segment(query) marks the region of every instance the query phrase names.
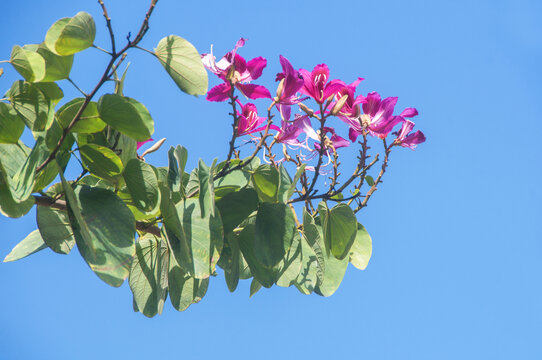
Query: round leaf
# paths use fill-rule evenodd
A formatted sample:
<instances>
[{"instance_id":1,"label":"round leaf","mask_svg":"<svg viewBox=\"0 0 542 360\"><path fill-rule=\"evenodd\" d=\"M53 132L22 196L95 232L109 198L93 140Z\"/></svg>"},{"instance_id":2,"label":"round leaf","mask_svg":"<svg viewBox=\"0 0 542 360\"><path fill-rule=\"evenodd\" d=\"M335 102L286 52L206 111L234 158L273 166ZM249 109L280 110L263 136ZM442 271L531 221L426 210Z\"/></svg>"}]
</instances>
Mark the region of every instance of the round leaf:
<instances>
[{"instance_id":1,"label":"round leaf","mask_svg":"<svg viewBox=\"0 0 542 360\"><path fill-rule=\"evenodd\" d=\"M47 246L57 253L62 254L69 254L75 243L75 239L73 235L73 231L70 224L67 211L45 206L37 206L37 221L40 233Z\"/></svg>"},{"instance_id":2,"label":"round leaf","mask_svg":"<svg viewBox=\"0 0 542 360\"><path fill-rule=\"evenodd\" d=\"M106 127L106 123L101 120L98 111L96 102L89 102L83 111L77 123L72 127L71 131L75 133L94 133L102 131ZM84 98L76 98L65 104L57 111L57 118L59 123L64 129L67 128L83 104L85 100Z\"/></svg>"},{"instance_id":3,"label":"round leaf","mask_svg":"<svg viewBox=\"0 0 542 360\"><path fill-rule=\"evenodd\" d=\"M91 15L85 12L80 12L71 18L63 18L54 23L48 31L45 38L45 43L52 52L58 55L65 56L75 54L93 45L96 33L95 23Z\"/></svg>"},{"instance_id":4,"label":"round leaf","mask_svg":"<svg viewBox=\"0 0 542 360\"><path fill-rule=\"evenodd\" d=\"M206 95L208 87L208 78L207 73L202 63L201 58L199 53L191 43L184 39L174 34L162 39L155 50L155 54L160 62L177 85L183 92L192 95Z\"/></svg>"},{"instance_id":5,"label":"round leaf","mask_svg":"<svg viewBox=\"0 0 542 360\"><path fill-rule=\"evenodd\" d=\"M255 226L254 249L254 254L257 259L263 266L272 267L278 264L289 250L292 243L295 231L295 221L291 210L287 205L280 203L261 203L256 218Z\"/></svg>"},{"instance_id":6,"label":"round leaf","mask_svg":"<svg viewBox=\"0 0 542 360\"><path fill-rule=\"evenodd\" d=\"M15 45L12 50L10 62L19 74L24 77L27 81L34 82L40 81L44 78L45 74L45 61L42 56L35 52L21 48L22 47Z\"/></svg>"},{"instance_id":7,"label":"round leaf","mask_svg":"<svg viewBox=\"0 0 542 360\"><path fill-rule=\"evenodd\" d=\"M85 167L95 176L108 180L115 181L117 177L121 175L123 170L123 166L120 158L110 149L103 146L92 144L87 144L80 147L79 150Z\"/></svg>"},{"instance_id":8,"label":"round leaf","mask_svg":"<svg viewBox=\"0 0 542 360\"><path fill-rule=\"evenodd\" d=\"M133 201L137 208L145 212L153 212L160 206L160 193L157 178L152 166L138 159L131 159L126 165L123 176Z\"/></svg>"},{"instance_id":9,"label":"round leaf","mask_svg":"<svg viewBox=\"0 0 542 360\"><path fill-rule=\"evenodd\" d=\"M364 227L364 226L358 223L356 237L349 254L350 259L350 263L360 270L364 270L367 266L372 254L372 242L371 238L369 234Z\"/></svg>"},{"instance_id":10,"label":"round leaf","mask_svg":"<svg viewBox=\"0 0 542 360\"><path fill-rule=\"evenodd\" d=\"M19 117L11 105L1 102L0 103L0 143L16 144L23 132L25 126L23 121Z\"/></svg>"},{"instance_id":11,"label":"round leaf","mask_svg":"<svg viewBox=\"0 0 542 360\"><path fill-rule=\"evenodd\" d=\"M98 109L101 119L109 125L120 132L125 134L137 141L144 141L149 139L154 131L154 123L149 112L144 105L131 98L115 94L106 94L99 99L98 104Z\"/></svg>"}]
</instances>

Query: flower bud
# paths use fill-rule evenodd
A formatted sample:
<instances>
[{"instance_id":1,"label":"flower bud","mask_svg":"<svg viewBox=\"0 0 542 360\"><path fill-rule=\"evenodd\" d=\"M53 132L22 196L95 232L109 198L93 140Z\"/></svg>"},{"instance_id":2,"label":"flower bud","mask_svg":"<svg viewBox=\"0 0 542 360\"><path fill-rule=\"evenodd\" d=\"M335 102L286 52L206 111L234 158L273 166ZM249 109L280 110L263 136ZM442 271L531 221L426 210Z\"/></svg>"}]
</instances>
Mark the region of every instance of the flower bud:
<instances>
[{"instance_id":1,"label":"flower bud","mask_svg":"<svg viewBox=\"0 0 542 360\"><path fill-rule=\"evenodd\" d=\"M340 112L344 105L348 97L348 95L343 95L335 104L331 111L331 113L334 117L335 116Z\"/></svg>"},{"instance_id":2,"label":"flower bud","mask_svg":"<svg viewBox=\"0 0 542 360\"><path fill-rule=\"evenodd\" d=\"M277 101L279 100L283 92L285 79L283 78L280 82L277 88L276 93L277 97Z\"/></svg>"},{"instance_id":3,"label":"flower bud","mask_svg":"<svg viewBox=\"0 0 542 360\"><path fill-rule=\"evenodd\" d=\"M142 158L146 156L146 155L156 151L161 147L166 140L166 138L162 138L154 144L141 155Z\"/></svg>"},{"instance_id":4,"label":"flower bud","mask_svg":"<svg viewBox=\"0 0 542 360\"><path fill-rule=\"evenodd\" d=\"M4 72L3 68L0 68L0 78L2 76Z\"/></svg>"},{"instance_id":5,"label":"flower bud","mask_svg":"<svg viewBox=\"0 0 542 360\"><path fill-rule=\"evenodd\" d=\"M312 117L315 111L309 108L304 104L302 103L298 103L299 108L309 116Z\"/></svg>"}]
</instances>

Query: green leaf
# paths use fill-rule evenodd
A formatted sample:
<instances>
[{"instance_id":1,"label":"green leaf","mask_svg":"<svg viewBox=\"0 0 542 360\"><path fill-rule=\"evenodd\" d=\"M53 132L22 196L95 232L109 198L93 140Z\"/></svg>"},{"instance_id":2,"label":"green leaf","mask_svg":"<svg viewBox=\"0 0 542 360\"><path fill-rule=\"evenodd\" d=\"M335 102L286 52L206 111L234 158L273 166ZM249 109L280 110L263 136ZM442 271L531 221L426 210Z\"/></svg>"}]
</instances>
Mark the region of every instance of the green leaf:
<instances>
[{"instance_id":1,"label":"green leaf","mask_svg":"<svg viewBox=\"0 0 542 360\"><path fill-rule=\"evenodd\" d=\"M213 173L212 169L216 162L216 158L210 171L209 167L200 158L198 165L199 196L199 201L201 212L202 217L207 217L210 213L210 215L214 216L215 202L214 196L213 179Z\"/></svg>"},{"instance_id":2,"label":"green leaf","mask_svg":"<svg viewBox=\"0 0 542 360\"><path fill-rule=\"evenodd\" d=\"M252 213L257 210L258 204L258 196L254 189L248 188L244 188L235 192L231 192L217 201L216 205L220 212L223 224L225 234L228 234L232 231L244 220Z\"/></svg>"},{"instance_id":3,"label":"green leaf","mask_svg":"<svg viewBox=\"0 0 542 360\"><path fill-rule=\"evenodd\" d=\"M268 164L264 164L257 167L257 168L252 175L252 180L255 188L258 193L259 197L262 202L277 202L278 198L278 191L280 180L280 176L278 172L275 168Z\"/></svg>"},{"instance_id":4,"label":"green leaf","mask_svg":"<svg viewBox=\"0 0 542 360\"><path fill-rule=\"evenodd\" d=\"M295 221L291 210L287 205L280 203L261 203L256 217L254 247L254 253L259 262L264 266L268 267L272 267L278 264L289 250L292 243L295 231Z\"/></svg>"},{"instance_id":5,"label":"green leaf","mask_svg":"<svg viewBox=\"0 0 542 360\"><path fill-rule=\"evenodd\" d=\"M325 296L330 296L337 290L341 283L346 271L348 263L348 258L346 258L339 260L332 255L326 257L326 264L325 268L324 279L322 283L315 288L315 292L320 295Z\"/></svg>"},{"instance_id":6,"label":"green leaf","mask_svg":"<svg viewBox=\"0 0 542 360\"><path fill-rule=\"evenodd\" d=\"M297 278L300 273L302 265L301 243L301 239L298 233L296 232L291 246L285 258L279 263L278 270L278 278L276 282L277 285L283 287L288 287L294 284Z\"/></svg>"},{"instance_id":7,"label":"green leaf","mask_svg":"<svg viewBox=\"0 0 542 360\"><path fill-rule=\"evenodd\" d=\"M106 127L106 123L102 121L98 112L97 103L95 102L89 102L83 111L79 119L71 129L72 132L77 133L94 133L102 131ZM63 129L67 128L75 117L75 116L81 108L85 101L85 98L76 98L65 104L58 110L56 114L59 123Z\"/></svg>"},{"instance_id":8,"label":"green leaf","mask_svg":"<svg viewBox=\"0 0 542 360\"><path fill-rule=\"evenodd\" d=\"M269 288L276 282L276 270L272 268L266 268L260 264L260 262L256 259L254 251L254 224L248 224L241 232L239 236L239 245L242 252L243 256L247 263L251 273L257 281L267 288Z\"/></svg>"},{"instance_id":9,"label":"green leaf","mask_svg":"<svg viewBox=\"0 0 542 360\"><path fill-rule=\"evenodd\" d=\"M203 297L207 290L209 282L209 278L203 279L196 279L190 276L185 272L174 261L170 261L169 280L169 288L170 300L174 308L179 311L185 311L191 304L199 302Z\"/></svg>"},{"instance_id":10,"label":"green leaf","mask_svg":"<svg viewBox=\"0 0 542 360\"><path fill-rule=\"evenodd\" d=\"M184 92L191 95L206 95L208 87L208 76L201 60L201 56L194 46L186 40L176 35L170 35L160 41L155 51L155 55L168 73L180 89Z\"/></svg>"},{"instance_id":11,"label":"green leaf","mask_svg":"<svg viewBox=\"0 0 542 360\"><path fill-rule=\"evenodd\" d=\"M154 131L154 123L149 112L144 105L131 98L122 96L115 94L106 94L101 97L98 102L98 110L101 119L113 128L137 141L144 141L149 139Z\"/></svg>"},{"instance_id":12,"label":"green leaf","mask_svg":"<svg viewBox=\"0 0 542 360\"><path fill-rule=\"evenodd\" d=\"M222 187L234 186L239 188L244 187L247 185L250 179L250 174L242 170L235 170L225 176L215 180L214 185L215 189ZM217 167L217 173L219 171Z\"/></svg>"},{"instance_id":13,"label":"green leaf","mask_svg":"<svg viewBox=\"0 0 542 360\"><path fill-rule=\"evenodd\" d=\"M30 150L23 144L20 141L19 144L0 144L0 212L5 216L16 218L23 216L34 206L34 198L30 197L25 201L20 203L14 200L11 189L12 179L19 170L21 165L25 163L30 152Z\"/></svg>"},{"instance_id":14,"label":"green leaf","mask_svg":"<svg viewBox=\"0 0 542 360\"><path fill-rule=\"evenodd\" d=\"M349 206L345 204L338 204L329 211L325 202L321 202L318 207L318 209L322 223L324 238L326 246L326 250L330 250L335 257L340 260L344 259L348 254L356 236L357 228L357 221L353 212Z\"/></svg>"},{"instance_id":15,"label":"green leaf","mask_svg":"<svg viewBox=\"0 0 542 360\"><path fill-rule=\"evenodd\" d=\"M9 99L14 109L31 131L45 131L51 126L54 120L54 106L63 96L62 90L54 83L31 83L20 81L15 81L6 95Z\"/></svg>"},{"instance_id":16,"label":"green leaf","mask_svg":"<svg viewBox=\"0 0 542 360\"><path fill-rule=\"evenodd\" d=\"M152 166L138 159L132 159L126 165L123 176L130 194L131 194L132 200L136 207L145 212L154 212L159 208L160 202L160 193L157 178Z\"/></svg>"},{"instance_id":17,"label":"green leaf","mask_svg":"<svg viewBox=\"0 0 542 360\"><path fill-rule=\"evenodd\" d=\"M278 194L278 199L280 202L287 203L289 199L288 194L289 196L289 191L292 184L292 181L286 169L282 163L281 163L278 170L280 179L279 183Z\"/></svg>"},{"instance_id":18,"label":"green leaf","mask_svg":"<svg viewBox=\"0 0 542 360\"><path fill-rule=\"evenodd\" d=\"M34 186L36 177L36 173L35 171L38 165L44 161L46 154L48 156L46 147L44 143L44 139L40 137L36 142L33 149L25 160L23 164L13 177L11 181L11 193L15 202L21 203L27 200L32 193Z\"/></svg>"},{"instance_id":19,"label":"green leaf","mask_svg":"<svg viewBox=\"0 0 542 360\"><path fill-rule=\"evenodd\" d=\"M371 238L369 234L364 227L364 226L358 223L357 226L357 231L355 240L350 250L349 257L350 263L360 270L364 270L367 266L371 257L372 251L372 242Z\"/></svg>"},{"instance_id":20,"label":"green leaf","mask_svg":"<svg viewBox=\"0 0 542 360\"><path fill-rule=\"evenodd\" d=\"M10 62L17 72L22 76L29 82L36 82L40 81L44 78L45 74L45 61L43 57L37 53L20 47L20 46L15 45L12 50Z\"/></svg>"},{"instance_id":21,"label":"green leaf","mask_svg":"<svg viewBox=\"0 0 542 360\"><path fill-rule=\"evenodd\" d=\"M25 124L19 117L11 105L1 102L0 103L0 143L17 144L18 141L24 130Z\"/></svg>"},{"instance_id":22,"label":"green leaf","mask_svg":"<svg viewBox=\"0 0 542 360\"><path fill-rule=\"evenodd\" d=\"M288 190L287 197L287 199L290 199L294 193L297 183L299 180L305 169L306 165L307 164L302 164L297 170L293 180Z\"/></svg>"},{"instance_id":23,"label":"green leaf","mask_svg":"<svg viewBox=\"0 0 542 360\"><path fill-rule=\"evenodd\" d=\"M168 156L169 164L167 182L168 180L168 185L172 192L179 194L176 202L180 201L180 196L184 194L184 189L182 181L187 160L188 154L187 149L179 145L175 148L171 147L168 152Z\"/></svg>"},{"instance_id":24,"label":"green leaf","mask_svg":"<svg viewBox=\"0 0 542 360\"><path fill-rule=\"evenodd\" d=\"M94 41L96 33L95 24L91 15L85 12L80 12L71 18L63 18L55 22L48 31L45 38L45 44L55 54L63 56L71 55L86 49L92 45Z\"/></svg>"},{"instance_id":25,"label":"green leaf","mask_svg":"<svg viewBox=\"0 0 542 360\"><path fill-rule=\"evenodd\" d=\"M11 252L5 257L4 262L9 262L18 260L28 256L44 249L48 246L44 243L38 230L35 230L29 234L29 235L13 248Z\"/></svg>"},{"instance_id":26,"label":"green leaf","mask_svg":"<svg viewBox=\"0 0 542 360\"><path fill-rule=\"evenodd\" d=\"M55 54L49 50L45 44L40 44L37 49L37 53L42 56L45 62L45 77L40 81L45 82L52 82L65 79L69 77L73 63L74 57L73 55L64 56L60 56Z\"/></svg>"},{"instance_id":27,"label":"green leaf","mask_svg":"<svg viewBox=\"0 0 542 360\"><path fill-rule=\"evenodd\" d=\"M136 245L135 256L131 264L129 279L129 285L132 291L137 308L147 317L151 317L162 313L164 303L167 295L168 283L169 261L169 254L167 244L153 235L147 234L139 239Z\"/></svg>"},{"instance_id":28,"label":"green leaf","mask_svg":"<svg viewBox=\"0 0 542 360\"><path fill-rule=\"evenodd\" d=\"M237 287L239 281L240 275L240 260L241 256L238 239L236 234L231 233L226 235L224 239L224 244L220 259L218 265L224 269L224 272L226 283L230 292L234 292Z\"/></svg>"},{"instance_id":29,"label":"green leaf","mask_svg":"<svg viewBox=\"0 0 542 360\"><path fill-rule=\"evenodd\" d=\"M123 165L121 160L110 148L92 144L88 144L80 147L79 150L83 163L87 170L91 172L92 174L101 178L115 182L122 173L123 171Z\"/></svg>"},{"instance_id":30,"label":"green leaf","mask_svg":"<svg viewBox=\"0 0 542 360\"><path fill-rule=\"evenodd\" d=\"M75 237L77 246L81 255L90 267L103 281L112 286L119 287L128 275L132 258L135 253L134 237L135 231L135 220L132 214L125 204L116 196L114 192L96 187L80 186L74 191L65 179L61 167L59 171L66 197L69 217Z\"/></svg>"},{"instance_id":31,"label":"green leaf","mask_svg":"<svg viewBox=\"0 0 542 360\"><path fill-rule=\"evenodd\" d=\"M260 290L262 286L256 279L252 279L250 287L250 293L249 298L250 298Z\"/></svg>"},{"instance_id":32,"label":"green leaf","mask_svg":"<svg viewBox=\"0 0 542 360\"><path fill-rule=\"evenodd\" d=\"M317 280L316 285L322 284L324 278L326 253L324 239L321 233L321 228L317 227L313 218L309 212L304 207L303 214L303 239L311 250L302 250L304 257L306 253L310 258L314 257L314 263L308 264L307 266L315 267Z\"/></svg>"},{"instance_id":33,"label":"green leaf","mask_svg":"<svg viewBox=\"0 0 542 360\"><path fill-rule=\"evenodd\" d=\"M364 177L366 178L365 179L367 183L369 186L373 186L374 184L374 178L373 180L372 176L368 175Z\"/></svg>"},{"instance_id":34,"label":"green leaf","mask_svg":"<svg viewBox=\"0 0 542 360\"><path fill-rule=\"evenodd\" d=\"M46 206L37 206L37 222L39 230L45 244L55 252L61 254L69 254L75 243L75 238L72 230L67 211L61 210Z\"/></svg>"},{"instance_id":35,"label":"green leaf","mask_svg":"<svg viewBox=\"0 0 542 360\"><path fill-rule=\"evenodd\" d=\"M217 211L214 216L209 213L207 217L202 217L198 199L189 198L180 202L175 206L176 214L171 213L171 209L166 209L166 212L162 211L167 237L176 259L180 266L190 275L198 279L203 279L209 277L215 270L223 245L223 228L219 213Z\"/></svg>"},{"instance_id":36,"label":"green leaf","mask_svg":"<svg viewBox=\"0 0 542 360\"><path fill-rule=\"evenodd\" d=\"M318 264L317 256L308 243L305 236L303 236L301 242L301 252L302 262L300 272L295 282L295 285L300 292L306 295L308 295L312 293L317 285L323 281L323 273ZM317 274L321 271L321 281Z\"/></svg>"}]
</instances>

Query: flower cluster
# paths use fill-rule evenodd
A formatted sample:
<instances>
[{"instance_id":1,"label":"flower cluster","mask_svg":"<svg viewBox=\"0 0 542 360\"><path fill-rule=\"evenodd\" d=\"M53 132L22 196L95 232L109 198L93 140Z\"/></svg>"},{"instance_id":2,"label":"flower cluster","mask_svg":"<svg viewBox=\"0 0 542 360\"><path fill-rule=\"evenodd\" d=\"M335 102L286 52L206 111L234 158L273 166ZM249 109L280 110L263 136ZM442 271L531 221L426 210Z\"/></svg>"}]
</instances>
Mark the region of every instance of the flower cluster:
<instances>
[{"instance_id":1,"label":"flower cluster","mask_svg":"<svg viewBox=\"0 0 542 360\"><path fill-rule=\"evenodd\" d=\"M348 141L336 134L335 129L329 126L322 127L327 136L323 137L311 125L310 118L325 119L330 115L335 115L349 127L349 138L352 143L356 142L359 135L366 134L385 140L395 127L400 125L400 129L394 133L395 137L393 144L413 149L419 144L425 142L425 135L420 131L412 132L415 123L408 119L418 115L416 108L407 108L398 115L393 115L398 97L383 98L376 92L371 92L366 95L355 95L357 87L363 79L359 78L349 85L338 79L330 80L330 72L328 66L324 64L316 65L312 71L303 69L295 70L291 63L281 54L280 61L282 72L276 75L276 81L280 82L273 103L281 115L281 126L270 125L270 129L277 131L273 141L293 146L307 146L307 139L313 139L315 151L320 151L322 138L326 139L323 149L331 147L335 149L349 145ZM260 77L268 62L262 56L247 61L236 52L245 44L246 39L240 38L233 50L224 55L217 63L213 53L201 55L204 65L225 82L212 88L206 96L209 101L225 101L233 98L233 88L237 89L249 99L272 98L269 90L263 86L249 83ZM239 118L237 136L246 135L265 130L266 125L261 126L267 118L258 116L256 106L251 103L243 104L237 99L242 111L238 114ZM311 97L320 107L320 111L312 111L302 102ZM305 115L296 114L291 121L291 108L295 104L305 111ZM298 139L303 134L307 135L304 141Z\"/></svg>"}]
</instances>

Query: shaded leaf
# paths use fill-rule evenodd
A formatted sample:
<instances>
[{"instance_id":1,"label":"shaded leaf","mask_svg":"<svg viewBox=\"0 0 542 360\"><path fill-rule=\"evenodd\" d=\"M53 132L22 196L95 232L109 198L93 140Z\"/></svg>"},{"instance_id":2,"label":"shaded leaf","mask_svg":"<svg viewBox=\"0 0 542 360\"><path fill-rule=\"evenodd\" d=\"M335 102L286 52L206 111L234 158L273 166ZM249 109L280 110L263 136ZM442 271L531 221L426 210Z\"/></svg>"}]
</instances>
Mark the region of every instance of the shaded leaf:
<instances>
[{"instance_id":1,"label":"shaded leaf","mask_svg":"<svg viewBox=\"0 0 542 360\"><path fill-rule=\"evenodd\" d=\"M258 204L258 197L256 191L250 188L245 188L238 191L232 192L229 193L217 201L216 205L220 212L223 224L225 234L229 234L234 229L253 212L257 210Z\"/></svg>"},{"instance_id":2,"label":"shaded leaf","mask_svg":"<svg viewBox=\"0 0 542 360\"><path fill-rule=\"evenodd\" d=\"M15 45L12 50L10 62L17 72L22 76L29 82L36 82L40 81L44 78L45 74L45 61L42 56L37 53L23 48L19 46Z\"/></svg>"},{"instance_id":3,"label":"shaded leaf","mask_svg":"<svg viewBox=\"0 0 542 360\"><path fill-rule=\"evenodd\" d=\"M68 254L75 244L75 240L69 219L67 211L45 206L37 206L37 222L39 230L45 244L55 252L61 254Z\"/></svg>"},{"instance_id":4,"label":"shaded leaf","mask_svg":"<svg viewBox=\"0 0 542 360\"><path fill-rule=\"evenodd\" d=\"M106 94L101 97L98 102L98 111L102 120L113 128L137 141L144 141L149 139L154 131L154 123L149 112L144 105L131 98L122 96L115 94Z\"/></svg>"},{"instance_id":5,"label":"shaded leaf","mask_svg":"<svg viewBox=\"0 0 542 360\"><path fill-rule=\"evenodd\" d=\"M138 159L132 159L127 163L123 174L126 185L131 196L134 205L144 212L153 212L159 209L160 201L160 193L157 178L152 166Z\"/></svg>"},{"instance_id":6,"label":"shaded leaf","mask_svg":"<svg viewBox=\"0 0 542 360\"><path fill-rule=\"evenodd\" d=\"M17 144L19 139L22 134L24 130L25 124L19 117L11 105L1 102L0 103L0 143Z\"/></svg>"},{"instance_id":7,"label":"shaded leaf","mask_svg":"<svg viewBox=\"0 0 542 360\"><path fill-rule=\"evenodd\" d=\"M83 111L79 119L71 129L72 132L77 133L94 133L102 131L106 127L106 123L101 120L97 107L97 103L90 101ZM85 98L76 98L63 105L56 113L58 121L62 128L66 129L72 121L85 102Z\"/></svg>"},{"instance_id":8,"label":"shaded leaf","mask_svg":"<svg viewBox=\"0 0 542 360\"><path fill-rule=\"evenodd\" d=\"M318 207L319 214L322 221L322 225L326 247L326 250L330 250L335 257L340 260L344 259L348 254L356 236L357 226L357 220L351 208L344 203L338 204L329 210L325 202L321 202Z\"/></svg>"},{"instance_id":9,"label":"shaded leaf","mask_svg":"<svg viewBox=\"0 0 542 360\"><path fill-rule=\"evenodd\" d=\"M79 150L83 163L87 170L96 176L113 182L123 173L123 165L121 159L110 149L106 147L92 144L88 144L80 147Z\"/></svg>"},{"instance_id":10,"label":"shaded leaf","mask_svg":"<svg viewBox=\"0 0 542 360\"><path fill-rule=\"evenodd\" d=\"M169 261L169 254L167 246L161 239L149 234L140 238L136 244L135 253L130 269L129 284L133 294L135 303L138 310L148 317L152 317L162 313L164 303L167 295L168 283Z\"/></svg>"},{"instance_id":11,"label":"shaded leaf","mask_svg":"<svg viewBox=\"0 0 542 360\"><path fill-rule=\"evenodd\" d=\"M257 169L253 172L252 177L252 181L261 201L264 202L277 202L278 194L278 189L280 181L280 177L278 172L275 168L268 164L264 164L257 167Z\"/></svg>"},{"instance_id":12,"label":"shaded leaf","mask_svg":"<svg viewBox=\"0 0 542 360\"><path fill-rule=\"evenodd\" d=\"M261 203L256 218L255 228L254 251L255 256L262 265L268 267L272 267L279 263L288 251L292 243L295 231L295 221L291 210L287 205L280 203Z\"/></svg>"},{"instance_id":13,"label":"shaded leaf","mask_svg":"<svg viewBox=\"0 0 542 360\"><path fill-rule=\"evenodd\" d=\"M128 275L132 258L135 252L134 238L135 230L135 220L131 212L122 201L116 196L114 192L96 187L80 186L74 191L65 179L62 171L59 167L59 172L62 182L68 206L68 213L79 251L81 255L97 276L110 285L119 287Z\"/></svg>"}]
</instances>

